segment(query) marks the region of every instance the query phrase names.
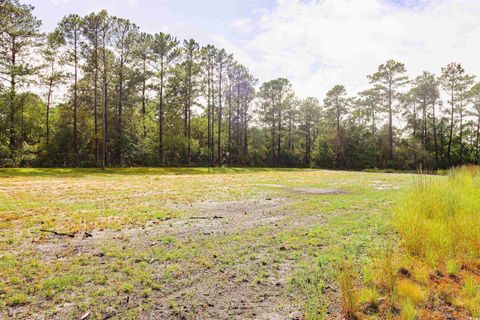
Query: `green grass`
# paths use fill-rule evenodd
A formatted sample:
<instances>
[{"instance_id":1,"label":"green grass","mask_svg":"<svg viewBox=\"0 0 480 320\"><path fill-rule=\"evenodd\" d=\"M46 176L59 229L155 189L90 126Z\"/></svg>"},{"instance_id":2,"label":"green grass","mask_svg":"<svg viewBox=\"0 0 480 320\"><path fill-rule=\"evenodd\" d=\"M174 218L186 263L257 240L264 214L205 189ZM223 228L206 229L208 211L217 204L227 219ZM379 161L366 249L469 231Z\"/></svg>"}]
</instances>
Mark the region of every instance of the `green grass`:
<instances>
[{"instance_id":1,"label":"green grass","mask_svg":"<svg viewBox=\"0 0 480 320\"><path fill-rule=\"evenodd\" d=\"M274 168L241 168L219 167L133 167L129 168L107 168L103 169L99 168L0 168L0 177L82 177L99 175L103 176L134 175L132 176L147 175L164 175L166 174L175 175L188 174L186 175L199 174L218 174L222 173L226 174L239 173L268 172L289 171L302 171L302 169L296 169L286 168L282 169Z\"/></svg>"},{"instance_id":2,"label":"green grass","mask_svg":"<svg viewBox=\"0 0 480 320\"><path fill-rule=\"evenodd\" d=\"M298 309L309 319L321 319L327 310L341 303L335 292L338 266L348 257L361 266L368 266L389 238L395 237L392 221L392 209L405 191L416 179L414 175L310 170L222 168L213 170L206 168L133 168L119 169L0 169L0 319L14 310L22 318L38 315L48 318L77 318L87 311L97 318L113 312L117 318L132 318L147 314L154 305L172 306L167 311L171 317L181 317L183 311L193 315L198 308L207 308L204 292L212 299L218 299L213 310L231 306L214 294L219 290L228 294L239 291L252 300L262 293L275 299L270 308L281 310ZM284 199L286 205L275 212L273 220L258 224L250 211L245 213L246 226L241 218L231 227L227 218L215 220L228 231L221 228L210 233L186 231L177 234L178 227L206 223L188 219L203 214L197 207L196 203L259 199ZM339 194L313 195L296 192L296 188L338 189L344 192ZM40 229L45 229L76 234L76 238L56 237ZM250 318L262 310L257 302L243 315ZM93 233L93 237L82 240L84 232ZM374 291L367 300L375 300ZM430 177L442 181L445 177Z\"/></svg>"}]
</instances>

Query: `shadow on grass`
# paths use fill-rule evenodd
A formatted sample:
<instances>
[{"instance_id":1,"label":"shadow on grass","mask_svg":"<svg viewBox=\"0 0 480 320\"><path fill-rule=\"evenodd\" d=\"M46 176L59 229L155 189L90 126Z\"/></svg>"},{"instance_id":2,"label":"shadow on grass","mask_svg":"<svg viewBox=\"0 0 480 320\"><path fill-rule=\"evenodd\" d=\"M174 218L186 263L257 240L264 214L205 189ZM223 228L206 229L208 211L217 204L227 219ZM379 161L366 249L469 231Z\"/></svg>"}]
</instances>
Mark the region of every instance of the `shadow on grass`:
<instances>
[{"instance_id":1,"label":"shadow on grass","mask_svg":"<svg viewBox=\"0 0 480 320\"><path fill-rule=\"evenodd\" d=\"M79 177L101 175L180 175L203 174L221 174L264 172L273 171L301 171L310 169L276 168L219 168L197 167L136 167L134 168L108 168L104 169L98 168L0 168L0 178L15 177Z\"/></svg>"}]
</instances>

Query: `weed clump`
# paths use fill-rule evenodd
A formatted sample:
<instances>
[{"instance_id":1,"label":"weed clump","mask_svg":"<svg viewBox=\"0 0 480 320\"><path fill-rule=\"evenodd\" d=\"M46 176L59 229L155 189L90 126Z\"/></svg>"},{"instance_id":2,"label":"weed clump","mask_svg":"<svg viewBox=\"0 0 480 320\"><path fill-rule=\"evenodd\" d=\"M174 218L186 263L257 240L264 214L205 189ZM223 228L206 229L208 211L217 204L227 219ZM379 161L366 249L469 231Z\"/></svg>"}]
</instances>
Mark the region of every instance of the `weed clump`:
<instances>
[{"instance_id":1,"label":"weed clump","mask_svg":"<svg viewBox=\"0 0 480 320\"><path fill-rule=\"evenodd\" d=\"M417 284L407 279L399 279L396 286L398 295L404 299L412 302L415 304L420 304L426 301L427 296L424 290Z\"/></svg>"},{"instance_id":2,"label":"weed clump","mask_svg":"<svg viewBox=\"0 0 480 320\"><path fill-rule=\"evenodd\" d=\"M342 265L339 273L337 279L341 295L342 304L344 313L347 319L357 319L358 306L359 302L359 298L357 286L358 275L356 271L356 268L352 261L349 260Z\"/></svg>"},{"instance_id":3,"label":"weed clump","mask_svg":"<svg viewBox=\"0 0 480 320\"><path fill-rule=\"evenodd\" d=\"M22 293L19 293L15 294L7 299L7 305L10 306L15 307L13 306L18 306L26 304L28 299L26 295Z\"/></svg>"}]
</instances>

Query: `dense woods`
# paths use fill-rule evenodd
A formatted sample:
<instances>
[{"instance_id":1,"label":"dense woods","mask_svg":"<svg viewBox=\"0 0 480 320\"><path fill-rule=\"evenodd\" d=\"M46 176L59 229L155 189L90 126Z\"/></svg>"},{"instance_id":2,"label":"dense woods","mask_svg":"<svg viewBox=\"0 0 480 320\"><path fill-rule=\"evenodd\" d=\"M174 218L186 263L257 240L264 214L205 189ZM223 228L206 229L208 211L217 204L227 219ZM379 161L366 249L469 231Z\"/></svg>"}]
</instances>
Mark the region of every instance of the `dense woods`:
<instances>
[{"instance_id":1,"label":"dense woods","mask_svg":"<svg viewBox=\"0 0 480 320\"><path fill-rule=\"evenodd\" d=\"M250 166L315 167L349 169L379 168L415 169L420 167L434 169L467 163L480 163L480 83L458 63L450 63L435 74L426 71L409 80L404 63L388 60L366 77L370 88L353 96L342 84L335 85L322 100L312 97L298 99L288 79L278 78L260 84L250 70L223 49L210 45L202 46L193 39L181 41L173 35L162 33L144 34L135 23L102 11L82 17L74 14L65 17L49 35L40 33L41 22L33 14L33 7L14 0L0 0L0 166Z\"/></svg>"}]
</instances>

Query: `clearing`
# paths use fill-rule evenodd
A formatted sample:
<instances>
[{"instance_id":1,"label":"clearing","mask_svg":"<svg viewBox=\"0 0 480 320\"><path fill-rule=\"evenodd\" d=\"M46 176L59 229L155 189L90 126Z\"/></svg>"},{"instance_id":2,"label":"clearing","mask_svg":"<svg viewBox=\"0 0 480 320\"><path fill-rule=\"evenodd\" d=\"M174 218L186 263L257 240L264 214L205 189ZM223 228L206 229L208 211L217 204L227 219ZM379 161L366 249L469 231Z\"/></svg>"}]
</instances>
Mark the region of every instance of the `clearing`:
<instances>
[{"instance_id":1,"label":"clearing","mask_svg":"<svg viewBox=\"0 0 480 320\"><path fill-rule=\"evenodd\" d=\"M237 169L150 169L131 169L0 169L0 318L20 319L293 319L314 318L322 305L326 306L326 318L339 319L341 315L338 289L334 277L337 265L348 256L365 263L385 245L385 239L395 237L390 224L393 206L404 189L415 181L415 175L314 170Z\"/></svg>"}]
</instances>

